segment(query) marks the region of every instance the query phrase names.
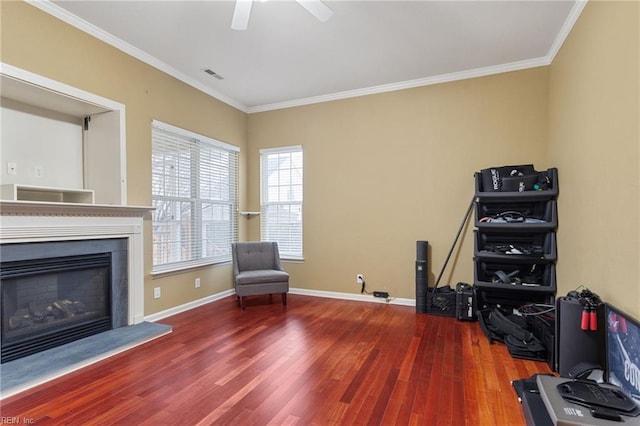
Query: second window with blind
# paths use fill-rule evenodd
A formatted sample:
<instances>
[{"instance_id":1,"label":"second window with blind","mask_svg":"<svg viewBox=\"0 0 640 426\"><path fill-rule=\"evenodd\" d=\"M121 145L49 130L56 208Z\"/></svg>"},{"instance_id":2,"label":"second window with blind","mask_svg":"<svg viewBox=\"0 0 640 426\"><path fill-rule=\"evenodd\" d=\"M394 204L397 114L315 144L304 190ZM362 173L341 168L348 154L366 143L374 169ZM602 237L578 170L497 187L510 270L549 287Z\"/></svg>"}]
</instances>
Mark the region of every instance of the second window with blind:
<instances>
[{"instance_id":1,"label":"second window with blind","mask_svg":"<svg viewBox=\"0 0 640 426\"><path fill-rule=\"evenodd\" d=\"M303 260L303 153L301 145L261 150L261 237L262 241L274 241L278 243L280 255L283 259Z\"/></svg>"}]
</instances>

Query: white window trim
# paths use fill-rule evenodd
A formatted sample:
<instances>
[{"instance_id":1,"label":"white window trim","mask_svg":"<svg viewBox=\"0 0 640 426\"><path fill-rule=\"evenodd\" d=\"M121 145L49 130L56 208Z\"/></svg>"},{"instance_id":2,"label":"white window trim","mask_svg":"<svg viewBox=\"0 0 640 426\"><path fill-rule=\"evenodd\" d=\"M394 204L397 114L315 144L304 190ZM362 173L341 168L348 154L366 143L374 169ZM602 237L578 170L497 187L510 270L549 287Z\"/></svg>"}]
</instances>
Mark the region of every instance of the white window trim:
<instances>
[{"instance_id":1,"label":"white window trim","mask_svg":"<svg viewBox=\"0 0 640 426\"><path fill-rule=\"evenodd\" d=\"M303 149L302 145L294 145L290 146L273 148L268 148L260 149L260 152L259 150L260 155L270 154L281 153L285 153L295 151L303 151Z\"/></svg>"},{"instance_id":2,"label":"white window trim","mask_svg":"<svg viewBox=\"0 0 640 426\"><path fill-rule=\"evenodd\" d=\"M236 152L240 152L240 148L234 145L229 144L200 134L165 123L156 120L152 120L152 127L156 127L185 137L190 138L201 140L206 142L214 146L227 150Z\"/></svg>"},{"instance_id":3,"label":"white window trim","mask_svg":"<svg viewBox=\"0 0 640 426\"><path fill-rule=\"evenodd\" d=\"M288 146L269 148L264 148L259 150L260 158L260 197L261 213L264 214L262 210L264 195L263 193L264 189L262 164L263 166L262 157L264 155L283 153L288 153L297 151L304 152L302 145L290 145ZM281 260L293 263L300 263L304 262L304 218L303 220L302 227L303 227L301 244L302 256L296 256L288 254L281 254ZM303 200L301 204L302 210L304 213L304 195L303 196ZM304 172L304 158L303 160L303 174ZM261 231L261 238L262 236L262 229ZM304 188L302 193L304 194Z\"/></svg>"}]
</instances>

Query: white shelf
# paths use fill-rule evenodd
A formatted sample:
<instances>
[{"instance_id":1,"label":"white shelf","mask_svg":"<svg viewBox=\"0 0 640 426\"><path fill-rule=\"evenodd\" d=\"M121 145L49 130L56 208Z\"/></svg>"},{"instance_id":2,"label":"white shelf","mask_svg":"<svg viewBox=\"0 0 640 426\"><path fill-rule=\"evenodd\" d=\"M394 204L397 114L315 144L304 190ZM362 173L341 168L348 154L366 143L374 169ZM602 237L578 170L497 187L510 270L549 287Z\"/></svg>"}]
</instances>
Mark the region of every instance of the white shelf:
<instances>
[{"instance_id":1,"label":"white shelf","mask_svg":"<svg viewBox=\"0 0 640 426\"><path fill-rule=\"evenodd\" d=\"M6 184L1 186L1 196L2 200L15 201L38 201L43 202L66 203L95 204L95 195L93 190L75 189L57 188L15 184Z\"/></svg>"}]
</instances>

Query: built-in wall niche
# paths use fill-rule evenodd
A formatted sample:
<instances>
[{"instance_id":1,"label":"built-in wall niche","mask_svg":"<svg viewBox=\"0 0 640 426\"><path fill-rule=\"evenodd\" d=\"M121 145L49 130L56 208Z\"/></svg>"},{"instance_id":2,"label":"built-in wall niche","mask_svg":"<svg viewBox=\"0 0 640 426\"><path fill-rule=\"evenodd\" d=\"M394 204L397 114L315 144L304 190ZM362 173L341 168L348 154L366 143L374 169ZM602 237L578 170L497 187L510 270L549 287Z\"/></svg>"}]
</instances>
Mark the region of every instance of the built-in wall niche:
<instances>
[{"instance_id":1,"label":"built-in wall niche","mask_svg":"<svg viewBox=\"0 0 640 426\"><path fill-rule=\"evenodd\" d=\"M4 63L0 63L0 118L1 122L0 155L0 177L2 201L60 202L91 203L113 205L127 205L126 186L125 106L119 103ZM91 197L68 196L83 192ZM37 199L40 193L44 199Z\"/></svg>"}]
</instances>

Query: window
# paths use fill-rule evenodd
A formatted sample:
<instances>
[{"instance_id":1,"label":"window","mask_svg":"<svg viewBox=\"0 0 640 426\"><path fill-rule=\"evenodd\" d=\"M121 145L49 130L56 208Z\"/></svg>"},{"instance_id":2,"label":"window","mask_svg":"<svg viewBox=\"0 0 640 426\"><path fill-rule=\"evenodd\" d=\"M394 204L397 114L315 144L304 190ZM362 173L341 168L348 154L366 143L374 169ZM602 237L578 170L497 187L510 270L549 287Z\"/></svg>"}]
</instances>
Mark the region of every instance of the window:
<instances>
[{"instance_id":1,"label":"window","mask_svg":"<svg viewBox=\"0 0 640 426\"><path fill-rule=\"evenodd\" d=\"M301 146L261 150L261 227L262 231L261 240L266 241L277 241L282 258L302 259L303 255L303 154Z\"/></svg>"},{"instance_id":2,"label":"window","mask_svg":"<svg viewBox=\"0 0 640 426\"><path fill-rule=\"evenodd\" d=\"M237 214L238 184L238 148L197 134L155 121L152 125L152 198L154 210L152 214L153 250L153 272L161 272L231 260L231 243L238 240L238 218Z\"/></svg>"}]
</instances>

